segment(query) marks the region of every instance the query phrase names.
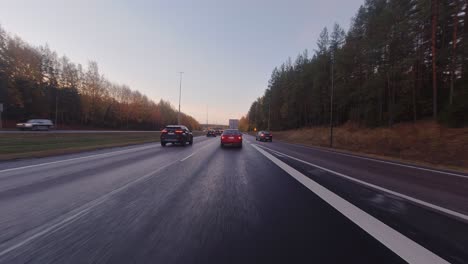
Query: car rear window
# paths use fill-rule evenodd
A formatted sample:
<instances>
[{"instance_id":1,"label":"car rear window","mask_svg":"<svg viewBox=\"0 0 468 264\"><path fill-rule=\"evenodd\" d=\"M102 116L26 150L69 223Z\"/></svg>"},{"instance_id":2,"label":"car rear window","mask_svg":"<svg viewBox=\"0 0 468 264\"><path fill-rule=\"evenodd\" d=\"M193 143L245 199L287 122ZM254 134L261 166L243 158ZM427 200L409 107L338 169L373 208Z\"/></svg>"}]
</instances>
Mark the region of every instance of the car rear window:
<instances>
[{"instance_id":1,"label":"car rear window","mask_svg":"<svg viewBox=\"0 0 468 264\"><path fill-rule=\"evenodd\" d=\"M169 131L181 130L183 128L181 127L174 126L171 126L164 128Z\"/></svg>"},{"instance_id":2,"label":"car rear window","mask_svg":"<svg viewBox=\"0 0 468 264\"><path fill-rule=\"evenodd\" d=\"M228 135L236 135L241 133L237 130L225 130L223 133L223 134Z\"/></svg>"}]
</instances>

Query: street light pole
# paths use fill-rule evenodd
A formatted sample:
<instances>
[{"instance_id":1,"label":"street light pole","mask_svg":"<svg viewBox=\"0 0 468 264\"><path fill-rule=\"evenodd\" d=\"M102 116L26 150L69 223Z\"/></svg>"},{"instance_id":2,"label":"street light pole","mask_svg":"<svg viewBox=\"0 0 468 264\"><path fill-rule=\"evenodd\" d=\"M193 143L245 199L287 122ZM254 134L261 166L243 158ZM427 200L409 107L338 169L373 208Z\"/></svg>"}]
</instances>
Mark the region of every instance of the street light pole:
<instances>
[{"instance_id":1,"label":"street light pole","mask_svg":"<svg viewBox=\"0 0 468 264\"><path fill-rule=\"evenodd\" d=\"M268 126L267 130L270 131L270 125L271 109L271 103L272 95L272 91L270 90L269 106L268 117Z\"/></svg>"},{"instance_id":2,"label":"street light pole","mask_svg":"<svg viewBox=\"0 0 468 264\"><path fill-rule=\"evenodd\" d=\"M3 127L2 113L3 111L3 103L0 103L0 129L4 128Z\"/></svg>"},{"instance_id":3,"label":"street light pole","mask_svg":"<svg viewBox=\"0 0 468 264\"><path fill-rule=\"evenodd\" d=\"M181 105L181 95L182 79L182 74L185 72L179 72L180 76L180 80L179 95L179 107L178 111L179 109L178 114L178 125L180 125L180 121Z\"/></svg>"},{"instance_id":4,"label":"street light pole","mask_svg":"<svg viewBox=\"0 0 468 264\"><path fill-rule=\"evenodd\" d=\"M334 84L334 54L332 54L331 69L331 90L330 101L331 99L330 106L330 148L333 148L333 110Z\"/></svg>"},{"instance_id":5,"label":"street light pole","mask_svg":"<svg viewBox=\"0 0 468 264\"><path fill-rule=\"evenodd\" d=\"M58 122L57 124L58 118L58 90L56 90L55 105L55 128L58 128Z\"/></svg>"}]
</instances>

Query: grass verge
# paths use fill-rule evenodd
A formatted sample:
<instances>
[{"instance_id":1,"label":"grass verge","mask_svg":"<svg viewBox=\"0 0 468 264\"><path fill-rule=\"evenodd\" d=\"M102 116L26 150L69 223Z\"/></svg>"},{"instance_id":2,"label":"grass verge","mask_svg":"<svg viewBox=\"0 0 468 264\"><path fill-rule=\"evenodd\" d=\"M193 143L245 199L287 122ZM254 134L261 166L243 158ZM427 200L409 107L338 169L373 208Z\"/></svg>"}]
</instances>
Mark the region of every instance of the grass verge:
<instances>
[{"instance_id":1,"label":"grass verge","mask_svg":"<svg viewBox=\"0 0 468 264\"><path fill-rule=\"evenodd\" d=\"M8 160L24 158L34 158L73 153L98 149L124 146L155 142L159 142L160 132L141 132L135 133L129 132L127 133L75 133L71 134L65 133L26 133L0 134L0 160ZM194 131L194 136L201 134Z\"/></svg>"},{"instance_id":2,"label":"grass verge","mask_svg":"<svg viewBox=\"0 0 468 264\"><path fill-rule=\"evenodd\" d=\"M468 173L468 128L448 128L440 125L434 122L426 121L412 123L403 123L392 126L394 127L376 128L364 128L351 124L347 124L334 128L334 147L336 150L373 157L406 162L444 169L456 170ZM274 139L287 142L312 146L329 147L329 127L314 127L295 130L273 132Z\"/></svg>"}]
</instances>

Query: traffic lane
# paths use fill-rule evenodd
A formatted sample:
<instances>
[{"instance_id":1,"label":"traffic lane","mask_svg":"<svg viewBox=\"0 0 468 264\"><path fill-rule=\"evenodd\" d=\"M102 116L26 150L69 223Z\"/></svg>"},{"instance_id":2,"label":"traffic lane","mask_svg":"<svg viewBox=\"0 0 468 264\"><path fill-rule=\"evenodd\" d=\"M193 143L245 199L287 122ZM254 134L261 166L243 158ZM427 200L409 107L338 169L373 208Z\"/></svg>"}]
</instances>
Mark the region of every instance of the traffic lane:
<instances>
[{"instance_id":1,"label":"traffic lane","mask_svg":"<svg viewBox=\"0 0 468 264\"><path fill-rule=\"evenodd\" d=\"M32 187L36 183L40 183L48 185L54 180L59 182L78 179L77 173L81 177L90 176L101 170L107 171L111 166L119 166L132 163L132 161L138 161L158 154L161 150L161 146L156 144L150 144L139 147L108 150L104 152L90 152L72 156L66 155L52 159L36 159L26 160L30 162L8 162L5 167L0 167L0 200L3 192L23 186ZM181 151L190 152L192 148L196 149L204 144L205 138L198 138L193 145L187 145L188 150L181 149L176 145L168 145L169 150L164 152L167 159L167 152L177 155L173 158L177 158Z\"/></svg>"},{"instance_id":2,"label":"traffic lane","mask_svg":"<svg viewBox=\"0 0 468 264\"><path fill-rule=\"evenodd\" d=\"M138 144L129 146L117 147L105 148L96 150L86 151L70 154L52 156L41 158L21 159L9 161L0 161L0 174L2 174L3 170L12 169L20 167L31 166L35 166L39 164L58 162L59 163L63 163L63 161L69 162L69 160L73 160L86 159L87 157L101 155L101 156L108 155L121 154L124 152L140 151L146 149L156 148L160 147L159 141L154 143L150 143ZM195 136L194 139L194 143L199 143L211 138L204 136Z\"/></svg>"},{"instance_id":3,"label":"traffic lane","mask_svg":"<svg viewBox=\"0 0 468 264\"><path fill-rule=\"evenodd\" d=\"M356 157L341 155L342 154L317 149L275 141L274 143L266 142L256 142L258 144L314 164L323 167L328 168L363 181L377 185L430 203L462 213L468 214L468 177L458 177L446 174L442 171L438 172L425 171L417 169L400 166L396 164L383 163L369 159L363 159ZM254 137L248 137L254 140Z\"/></svg>"},{"instance_id":4,"label":"traffic lane","mask_svg":"<svg viewBox=\"0 0 468 264\"><path fill-rule=\"evenodd\" d=\"M307 262L328 263L404 263L401 259L315 195L274 164L263 157L246 142L243 149L231 148L221 149L218 141L181 162L174 164L155 174L147 180L131 186L75 221L14 250L0 257L0 262L77 263L245 263Z\"/></svg>"},{"instance_id":5,"label":"traffic lane","mask_svg":"<svg viewBox=\"0 0 468 264\"><path fill-rule=\"evenodd\" d=\"M25 236L51 221L64 215L97 198L137 179L142 175L152 172L160 167L189 155L214 141L207 140L199 143L194 143L192 147L169 146L163 149L160 147L108 157L97 157L97 159L73 161L69 164L51 164L52 168L48 166L37 167L37 173L28 173L29 168L6 172L14 175L2 175L0 184L7 187L0 192L0 243L15 238L20 235ZM21 175L25 170L27 175Z\"/></svg>"},{"instance_id":6,"label":"traffic lane","mask_svg":"<svg viewBox=\"0 0 468 264\"><path fill-rule=\"evenodd\" d=\"M410 202L393 195L370 188L309 165L265 149L266 151L275 156L282 161L293 167L314 181L325 187L396 230L402 234L452 263L466 263L468 256L468 222L451 218L444 214L438 213Z\"/></svg>"}]
</instances>

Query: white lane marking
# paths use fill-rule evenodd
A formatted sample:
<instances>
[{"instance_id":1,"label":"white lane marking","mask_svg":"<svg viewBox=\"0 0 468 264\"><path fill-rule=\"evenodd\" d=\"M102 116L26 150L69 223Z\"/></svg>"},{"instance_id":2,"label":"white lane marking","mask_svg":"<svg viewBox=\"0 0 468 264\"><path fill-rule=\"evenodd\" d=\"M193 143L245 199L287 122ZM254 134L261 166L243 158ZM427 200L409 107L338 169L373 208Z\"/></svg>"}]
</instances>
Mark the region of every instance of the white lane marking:
<instances>
[{"instance_id":1,"label":"white lane marking","mask_svg":"<svg viewBox=\"0 0 468 264\"><path fill-rule=\"evenodd\" d=\"M54 164L62 163L66 162L79 160L84 159L101 157L106 156L111 156L116 154L120 154L130 152L148 149L151 148L158 147L158 145L155 146L151 145L152 146L147 146L116 151L109 152L105 153L86 156L62 160L31 165L0 170L0 173L24 169L37 167L49 165Z\"/></svg>"},{"instance_id":2,"label":"white lane marking","mask_svg":"<svg viewBox=\"0 0 468 264\"><path fill-rule=\"evenodd\" d=\"M186 157L180 160L182 162L189 158L193 156L196 152L193 153Z\"/></svg>"},{"instance_id":3,"label":"white lane marking","mask_svg":"<svg viewBox=\"0 0 468 264\"><path fill-rule=\"evenodd\" d=\"M338 211L388 248L403 259L409 263L419 264L436 263L450 263L408 238L379 220L368 214L354 205L332 192L317 183L256 145L252 144L253 147L270 160L305 186Z\"/></svg>"},{"instance_id":4,"label":"white lane marking","mask_svg":"<svg viewBox=\"0 0 468 264\"><path fill-rule=\"evenodd\" d=\"M291 156L263 146L259 145L258 146L269 150L275 153L278 153L286 157L317 168L331 173L344 178L377 190L388 193L395 196L405 199L412 202L446 214L463 220L468 221L468 215L463 214L440 206L435 205L410 196L400 193L372 184L352 177L317 165L311 163Z\"/></svg>"},{"instance_id":5,"label":"white lane marking","mask_svg":"<svg viewBox=\"0 0 468 264\"><path fill-rule=\"evenodd\" d=\"M209 144L208 144L204 146L199 148L199 149L188 156L180 160L180 162L182 162L186 160L194 155L198 153L203 149L208 147L209 146L213 145L215 143L211 143Z\"/></svg>"},{"instance_id":6,"label":"white lane marking","mask_svg":"<svg viewBox=\"0 0 468 264\"><path fill-rule=\"evenodd\" d=\"M42 236L53 233L63 228L77 220L88 213L94 208L102 204L114 195L119 193L125 190L131 186L143 181L149 178L158 172L178 162L179 161L175 161L159 168L116 189L96 199L85 204L74 210L69 213L70 215L56 223L49 226L28 237L17 243L8 247L0 252L0 258L12 251Z\"/></svg>"},{"instance_id":7,"label":"white lane marking","mask_svg":"<svg viewBox=\"0 0 468 264\"><path fill-rule=\"evenodd\" d=\"M43 163L30 165L26 166L10 168L8 169L0 170L0 173L18 170L37 167L55 164L84 159L102 157L107 156L111 156L116 154L120 154L130 152L138 151L152 148L156 147L160 147L159 145L155 144L156 142L154 143L149 143L153 145L148 146L138 147L128 149L117 151L108 152L100 154L91 155L87 156L74 158ZM193 138L195 138L202 137L200 136L196 137Z\"/></svg>"},{"instance_id":8,"label":"white lane marking","mask_svg":"<svg viewBox=\"0 0 468 264\"><path fill-rule=\"evenodd\" d=\"M285 157L283 155L278 152L274 152L275 155L279 157Z\"/></svg>"},{"instance_id":9,"label":"white lane marking","mask_svg":"<svg viewBox=\"0 0 468 264\"><path fill-rule=\"evenodd\" d=\"M438 170L421 167L400 163L389 161L385 161L383 160L370 158L357 155L350 154L344 153L337 151L333 151L320 148L317 147L305 146L306 145L288 143L283 141L279 141L280 143L294 146L309 149L331 153L350 157L366 160L377 162L394 165L409 168L416 169L424 171L428 171L440 174L443 174L457 177L466 178L468 179L468 176L466 175L455 173Z\"/></svg>"}]
</instances>

